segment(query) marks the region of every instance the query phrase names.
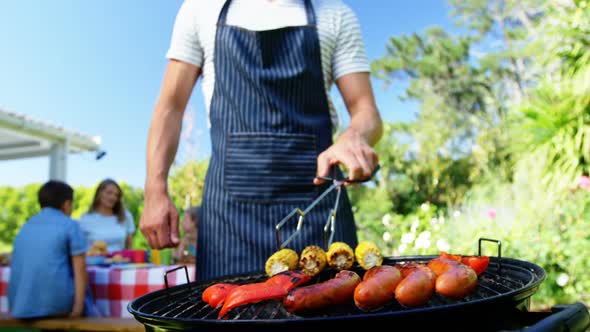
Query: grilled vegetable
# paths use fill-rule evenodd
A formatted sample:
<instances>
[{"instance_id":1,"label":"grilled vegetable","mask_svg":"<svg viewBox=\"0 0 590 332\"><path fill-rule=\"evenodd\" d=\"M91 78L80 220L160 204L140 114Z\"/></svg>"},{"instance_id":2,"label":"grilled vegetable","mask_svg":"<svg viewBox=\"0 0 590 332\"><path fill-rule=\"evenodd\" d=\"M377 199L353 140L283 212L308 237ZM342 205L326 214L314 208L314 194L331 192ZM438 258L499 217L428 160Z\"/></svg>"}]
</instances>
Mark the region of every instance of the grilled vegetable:
<instances>
[{"instance_id":1,"label":"grilled vegetable","mask_svg":"<svg viewBox=\"0 0 590 332\"><path fill-rule=\"evenodd\" d=\"M304 273L312 277L320 273L325 267L327 263L326 253L323 249L315 245L310 245L303 250L299 262L299 267L302 271Z\"/></svg>"},{"instance_id":2,"label":"grilled vegetable","mask_svg":"<svg viewBox=\"0 0 590 332\"><path fill-rule=\"evenodd\" d=\"M489 257L487 256L464 256L461 261L464 264L471 267L476 273L478 276L486 270L489 264Z\"/></svg>"},{"instance_id":3,"label":"grilled vegetable","mask_svg":"<svg viewBox=\"0 0 590 332\"><path fill-rule=\"evenodd\" d=\"M298 254L294 250L285 248L274 253L266 262L265 266L265 270L268 276L272 276L278 273L290 270L294 270L297 266L299 259Z\"/></svg>"},{"instance_id":4,"label":"grilled vegetable","mask_svg":"<svg viewBox=\"0 0 590 332\"><path fill-rule=\"evenodd\" d=\"M242 285L231 290L226 297L222 307L217 318L223 318L232 309L245 304L251 303L255 303L266 300L281 299L285 298L290 290L306 283L312 278L298 271L287 271L274 276L264 282Z\"/></svg>"},{"instance_id":5,"label":"grilled vegetable","mask_svg":"<svg viewBox=\"0 0 590 332\"><path fill-rule=\"evenodd\" d=\"M229 293L233 289L238 287L238 285L222 283L218 283L208 287L203 293L202 296L203 301L209 304L211 307L216 308L222 306L224 302L226 297Z\"/></svg>"},{"instance_id":6,"label":"grilled vegetable","mask_svg":"<svg viewBox=\"0 0 590 332\"><path fill-rule=\"evenodd\" d=\"M486 270L489 264L489 256L469 256L455 255L449 254L444 251L440 253L439 257L454 260L462 263L473 268L478 276Z\"/></svg>"},{"instance_id":7,"label":"grilled vegetable","mask_svg":"<svg viewBox=\"0 0 590 332\"><path fill-rule=\"evenodd\" d=\"M343 242L335 242L331 244L327 253L327 257L329 266L337 270L343 270L350 269L354 262L354 253L351 247L347 244Z\"/></svg>"},{"instance_id":8,"label":"grilled vegetable","mask_svg":"<svg viewBox=\"0 0 590 332\"><path fill-rule=\"evenodd\" d=\"M362 241L356 248L355 252L355 256L356 260L363 269L368 270L375 266L381 265L383 261L383 258L381 253L377 246L372 242L366 241Z\"/></svg>"}]
</instances>

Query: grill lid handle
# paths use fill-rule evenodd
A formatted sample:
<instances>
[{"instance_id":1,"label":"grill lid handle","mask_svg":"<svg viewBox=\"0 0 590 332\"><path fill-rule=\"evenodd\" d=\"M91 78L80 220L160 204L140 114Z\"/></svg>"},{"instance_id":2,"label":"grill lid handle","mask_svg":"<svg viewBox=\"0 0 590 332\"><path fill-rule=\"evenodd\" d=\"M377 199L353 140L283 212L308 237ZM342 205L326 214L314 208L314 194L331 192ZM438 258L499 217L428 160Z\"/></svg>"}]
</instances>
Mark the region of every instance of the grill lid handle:
<instances>
[{"instance_id":1,"label":"grill lid handle","mask_svg":"<svg viewBox=\"0 0 590 332\"><path fill-rule=\"evenodd\" d=\"M186 285L187 285L189 289L189 293L192 293L188 271L186 265L182 265L184 266L179 266L173 269L166 271L164 275L164 279L165 283L166 291L167 296L170 297L169 291L168 274L184 268L186 278L187 282Z\"/></svg>"},{"instance_id":2,"label":"grill lid handle","mask_svg":"<svg viewBox=\"0 0 590 332\"><path fill-rule=\"evenodd\" d=\"M501 250L502 244L500 240L485 238L480 238L478 242L478 256L479 256L483 255L481 254L482 250L481 249L482 241L486 241L493 242L497 244L497 266L498 274L501 274L502 265L501 254Z\"/></svg>"}]
</instances>

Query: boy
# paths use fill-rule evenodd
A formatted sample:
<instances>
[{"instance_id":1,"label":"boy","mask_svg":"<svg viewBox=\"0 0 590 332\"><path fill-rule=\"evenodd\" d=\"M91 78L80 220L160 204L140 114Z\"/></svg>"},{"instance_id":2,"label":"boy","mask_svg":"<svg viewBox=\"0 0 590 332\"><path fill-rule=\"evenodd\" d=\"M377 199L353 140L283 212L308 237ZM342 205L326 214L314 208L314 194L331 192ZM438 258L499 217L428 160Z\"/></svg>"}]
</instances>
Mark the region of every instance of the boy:
<instances>
[{"instance_id":1,"label":"boy","mask_svg":"<svg viewBox=\"0 0 590 332\"><path fill-rule=\"evenodd\" d=\"M78 223L71 219L73 200L73 189L67 184L57 181L49 181L42 186L38 193L38 200L42 210L27 221L20 230L14 242L8 291L8 298L11 315L16 318L29 318L61 316L79 317L83 315L87 280L85 257L87 246L85 237Z\"/></svg>"}]
</instances>

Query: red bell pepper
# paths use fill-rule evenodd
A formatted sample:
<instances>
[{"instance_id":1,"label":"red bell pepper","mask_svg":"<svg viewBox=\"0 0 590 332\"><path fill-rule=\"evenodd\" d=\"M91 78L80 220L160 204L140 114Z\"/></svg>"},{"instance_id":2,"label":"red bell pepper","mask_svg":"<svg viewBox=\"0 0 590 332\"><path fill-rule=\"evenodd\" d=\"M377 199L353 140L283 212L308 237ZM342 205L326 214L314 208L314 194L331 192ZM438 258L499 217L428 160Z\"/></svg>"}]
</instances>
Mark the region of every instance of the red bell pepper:
<instances>
[{"instance_id":1,"label":"red bell pepper","mask_svg":"<svg viewBox=\"0 0 590 332\"><path fill-rule=\"evenodd\" d=\"M217 318L222 318L232 309L245 304L258 302L266 300L278 299L282 299L287 296L288 292L292 289L311 280L311 277L296 271L286 271L269 278L266 282L242 285L230 291L226 298Z\"/></svg>"},{"instance_id":2,"label":"red bell pepper","mask_svg":"<svg viewBox=\"0 0 590 332\"><path fill-rule=\"evenodd\" d=\"M465 265L469 266L475 271L478 276L486 270L489 264L489 256L469 256L455 255L449 254L445 252L441 252L439 257L453 260L458 261Z\"/></svg>"},{"instance_id":3,"label":"red bell pepper","mask_svg":"<svg viewBox=\"0 0 590 332\"><path fill-rule=\"evenodd\" d=\"M456 255L448 254L448 253L443 251L443 252L440 253L439 257L448 259L456 261L460 261L462 260L462 256L460 255Z\"/></svg>"},{"instance_id":4,"label":"red bell pepper","mask_svg":"<svg viewBox=\"0 0 590 332\"><path fill-rule=\"evenodd\" d=\"M489 257L487 256L466 256L462 258L461 262L466 265L471 267L476 273L478 276L486 270L489 264Z\"/></svg>"},{"instance_id":5,"label":"red bell pepper","mask_svg":"<svg viewBox=\"0 0 590 332\"><path fill-rule=\"evenodd\" d=\"M202 296L203 301L207 303L214 308L220 307L224 302L226 297L229 293L233 289L238 287L240 285L222 283L218 283L208 287L203 293Z\"/></svg>"},{"instance_id":6,"label":"red bell pepper","mask_svg":"<svg viewBox=\"0 0 590 332\"><path fill-rule=\"evenodd\" d=\"M294 288L311 280L311 277L301 272L297 271L285 271L270 278L264 283L267 285L276 285L281 287L287 291L287 292Z\"/></svg>"}]
</instances>

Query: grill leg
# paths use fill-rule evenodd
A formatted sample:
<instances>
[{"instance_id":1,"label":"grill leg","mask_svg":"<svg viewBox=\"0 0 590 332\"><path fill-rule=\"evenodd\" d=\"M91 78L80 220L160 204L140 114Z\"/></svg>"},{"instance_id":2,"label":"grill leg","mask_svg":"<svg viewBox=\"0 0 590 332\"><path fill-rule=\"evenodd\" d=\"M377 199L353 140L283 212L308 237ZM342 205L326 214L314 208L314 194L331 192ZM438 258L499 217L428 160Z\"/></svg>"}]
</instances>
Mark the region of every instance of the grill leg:
<instances>
[{"instance_id":1,"label":"grill leg","mask_svg":"<svg viewBox=\"0 0 590 332\"><path fill-rule=\"evenodd\" d=\"M524 312L529 312L530 310L531 301L530 297L528 297L517 305L514 307L517 309Z\"/></svg>"}]
</instances>

